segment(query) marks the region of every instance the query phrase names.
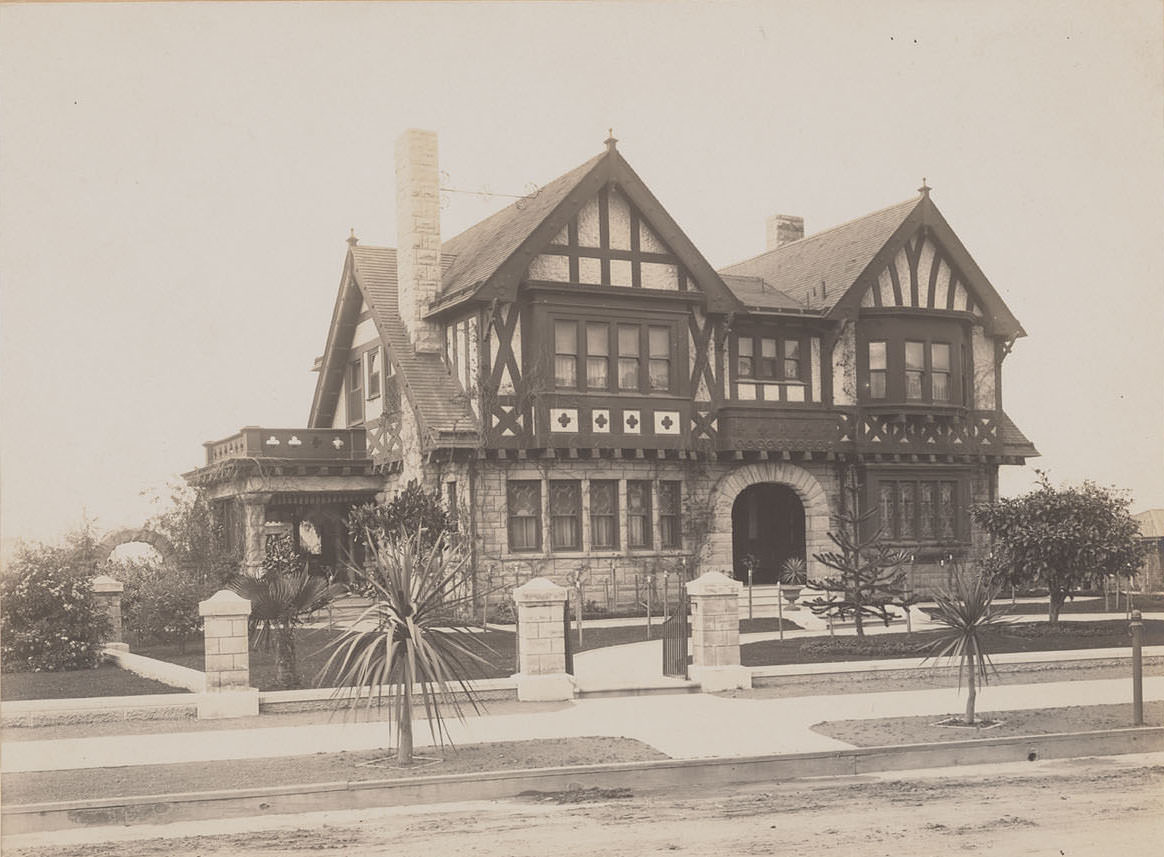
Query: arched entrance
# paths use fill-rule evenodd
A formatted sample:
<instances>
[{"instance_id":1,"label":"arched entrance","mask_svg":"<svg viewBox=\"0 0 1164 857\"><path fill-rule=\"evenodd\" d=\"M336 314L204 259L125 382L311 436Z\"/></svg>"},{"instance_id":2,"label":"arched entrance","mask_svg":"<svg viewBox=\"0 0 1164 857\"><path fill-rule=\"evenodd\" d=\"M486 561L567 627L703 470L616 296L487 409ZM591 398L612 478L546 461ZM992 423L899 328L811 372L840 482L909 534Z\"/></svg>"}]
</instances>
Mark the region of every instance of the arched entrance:
<instances>
[{"instance_id":1,"label":"arched entrance","mask_svg":"<svg viewBox=\"0 0 1164 857\"><path fill-rule=\"evenodd\" d=\"M755 562L752 580L754 584L774 584L780 582L780 573L785 561L792 557L806 558L805 527L805 509L798 496L788 485L773 483L752 484L739 493L732 506L732 530L733 566L741 580L746 580L746 557L751 556Z\"/></svg>"}]
</instances>

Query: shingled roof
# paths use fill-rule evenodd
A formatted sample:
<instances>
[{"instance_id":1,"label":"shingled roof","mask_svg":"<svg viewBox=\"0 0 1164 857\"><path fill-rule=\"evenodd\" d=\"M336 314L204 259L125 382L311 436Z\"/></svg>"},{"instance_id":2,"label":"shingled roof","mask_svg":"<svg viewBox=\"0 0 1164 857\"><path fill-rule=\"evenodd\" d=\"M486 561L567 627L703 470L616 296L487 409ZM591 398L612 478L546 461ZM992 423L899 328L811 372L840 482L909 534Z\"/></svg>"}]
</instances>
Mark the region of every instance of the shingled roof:
<instances>
[{"instance_id":1,"label":"shingled roof","mask_svg":"<svg viewBox=\"0 0 1164 857\"><path fill-rule=\"evenodd\" d=\"M438 434L476 432L476 420L469 408L468 401L451 375L439 353L417 353L399 316L396 249L356 245L351 249L352 273L371 311L374 322L394 364L403 380L406 394L417 412L423 429ZM446 268L454 261L450 255L442 254L442 267Z\"/></svg>"},{"instance_id":2,"label":"shingled roof","mask_svg":"<svg viewBox=\"0 0 1164 857\"><path fill-rule=\"evenodd\" d=\"M766 252L750 259L724 267L718 271L744 304L762 309L783 309L791 299L796 307L828 311L841 299L924 198L919 196ZM737 290L741 277L761 281L765 289L747 288Z\"/></svg>"}]
</instances>

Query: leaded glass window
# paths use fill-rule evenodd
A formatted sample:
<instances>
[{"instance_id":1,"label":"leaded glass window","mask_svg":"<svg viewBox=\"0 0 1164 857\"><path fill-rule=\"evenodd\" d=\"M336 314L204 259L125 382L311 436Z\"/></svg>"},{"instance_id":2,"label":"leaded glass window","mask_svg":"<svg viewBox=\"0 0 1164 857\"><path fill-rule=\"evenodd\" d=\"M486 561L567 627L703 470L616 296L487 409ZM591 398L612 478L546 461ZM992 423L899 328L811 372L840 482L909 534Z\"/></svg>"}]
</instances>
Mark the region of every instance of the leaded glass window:
<instances>
[{"instance_id":1,"label":"leaded glass window","mask_svg":"<svg viewBox=\"0 0 1164 857\"><path fill-rule=\"evenodd\" d=\"M627 480L627 508L628 546L634 548L647 548L651 546L651 483L647 481Z\"/></svg>"},{"instance_id":2,"label":"leaded glass window","mask_svg":"<svg viewBox=\"0 0 1164 857\"><path fill-rule=\"evenodd\" d=\"M526 551L539 550L541 546L541 509L540 482L536 480L512 480L507 483L508 524L510 549L514 551Z\"/></svg>"},{"instance_id":3,"label":"leaded glass window","mask_svg":"<svg viewBox=\"0 0 1164 857\"><path fill-rule=\"evenodd\" d=\"M915 519L916 507L915 493L916 487L915 483L909 482L899 483L900 497L900 524L898 530L898 536L903 539L916 539Z\"/></svg>"},{"instance_id":4,"label":"leaded glass window","mask_svg":"<svg viewBox=\"0 0 1164 857\"><path fill-rule=\"evenodd\" d=\"M955 491L956 483L943 481L938 484L939 492L938 515L940 534L942 538L951 539L956 536L956 526L955 522L956 508Z\"/></svg>"},{"instance_id":5,"label":"leaded glass window","mask_svg":"<svg viewBox=\"0 0 1164 857\"><path fill-rule=\"evenodd\" d=\"M894 498L894 483L881 483L879 487L879 502L881 526L883 535L890 538L895 537L897 531Z\"/></svg>"},{"instance_id":6,"label":"leaded glass window","mask_svg":"<svg viewBox=\"0 0 1164 857\"><path fill-rule=\"evenodd\" d=\"M680 481L660 481L658 491L660 542L661 548L681 548L680 514L681 506Z\"/></svg>"},{"instance_id":7,"label":"leaded glass window","mask_svg":"<svg viewBox=\"0 0 1164 857\"><path fill-rule=\"evenodd\" d=\"M595 548L618 548L618 480L591 480L590 485L590 506L591 546Z\"/></svg>"},{"instance_id":8,"label":"leaded glass window","mask_svg":"<svg viewBox=\"0 0 1164 857\"><path fill-rule=\"evenodd\" d=\"M579 550L581 546L581 497L580 482L576 480L552 480L549 484L549 502L551 550Z\"/></svg>"},{"instance_id":9,"label":"leaded glass window","mask_svg":"<svg viewBox=\"0 0 1164 857\"><path fill-rule=\"evenodd\" d=\"M919 521L920 527L919 538L926 540L935 538L936 529L936 506L934 500L935 486L933 482L924 481L919 484Z\"/></svg>"}]
</instances>

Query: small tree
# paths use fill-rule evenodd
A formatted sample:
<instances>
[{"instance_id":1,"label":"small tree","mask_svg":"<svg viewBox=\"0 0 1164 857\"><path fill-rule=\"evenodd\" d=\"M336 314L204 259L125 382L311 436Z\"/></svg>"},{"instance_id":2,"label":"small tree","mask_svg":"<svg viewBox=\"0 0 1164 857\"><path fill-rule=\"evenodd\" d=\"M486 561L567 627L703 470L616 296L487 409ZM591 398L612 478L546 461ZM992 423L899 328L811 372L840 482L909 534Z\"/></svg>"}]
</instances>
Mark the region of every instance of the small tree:
<instances>
[{"instance_id":1,"label":"small tree","mask_svg":"<svg viewBox=\"0 0 1164 857\"><path fill-rule=\"evenodd\" d=\"M390 730L394 723L398 734L397 761L404 766L413 763L413 717L417 690L420 694L434 742L442 746L448 734L445 719L447 707L461 720L464 713L451 685L457 685L476 711L478 700L467 681L488 664L474 649L481 645L465 627L451 623L449 615L459 602L469 598L463 585L467 570L465 555L459 548L447 549L444 539L425 546L422 534L397 534L391 539L370 529L363 534L372 556L365 567L349 569L372 596L372 604L330 645L331 654L319 677L335 676L338 699L355 708L366 690L366 702L382 704L387 696Z\"/></svg>"},{"instance_id":2,"label":"small tree","mask_svg":"<svg viewBox=\"0 0 1164 857\"><path fill-rule=\"evenodd\" d=\"M0 656L4 671L53 671L92 668L99 663L103 641L109 634L109 620L94 598L91 581L96 544L89 527L69 535L66 547L19 543L14 561L8 564L0 581Z\"/></svg>"},{"instance_id":3,"label":"small tree","mask_svg":"<svg viewBox=\"0 0 1164 857\"><path fill-rule=\"evenodd\" d=\"M439 493L425 491L416 480L411 480L406 487L386 502L377 504L368 504L354 508L349 515L348 525L357 540L367 547L371 547L368 537L369 532L381 540L393 540L405 533L409 537L419 533L422 549L426 549L439 542L448 540L453 531L453 523Z\"/></svg>"},{"instance_id":4,"label":"small tree","mask_svg":"<svg viewBox=\"0 0 1164 857\"><path fill-rule=\"evenodd\" d=\"M815 615L843 619L853 615L857 636L864 637L863 621L866 617L879 619L887 625L894 615L889 608L905 603L908 599L904 580L906 556L903 552L889 548L883 541L881 527L868 537L864 535L877 510L872 508L863 514L857 512L857 486L852 484L849 490L852 501L835 516L837 526L827 534L838 549L813 555L816 560L838 573L813 582L814 587L826 591L826 595L804 603Z\"/></svg>"},{"instance_id":5,"label":"small tree","mask_svg":"<svg viewBox=\"0 0 1164 857\"><path fill-rule=\"evenodd\" d=\"M965 713L965 723L972 726L975 722L975 707L978 682L985 686L994 668L986 651L985 633L1006 623L1007 619L993 609L994 588L982 574L968 575L959 567L953 576L951 588L935 595L935 609L931 614L934 621L947 627L929 647L928 658L943 659L957 659L959 664L959 690L965 674L967 685L967 699Z\"/></svg>"},{"instance_id":6,"label":"small tree","mask_svg":"<svg viewBox=\"0 0 1164 857\"><path fill-rule=\"evenodd\" d=\"M255 578L241 573L230 584L230 588L251 602L249 624L252 646L273 644L276 666L275 685L277 689L291 689L303 686L299 675L294 632L308 614L324 606L343 591L342 585L328 583L325 579L308 574L307 560L297 553L290 536L280 535L269 538L261 577Z\"/></svg>"},{"instance_id":7,"label":"small tree","mask_svg":"<svg viewBox=\"0 0 1164 857\"><path fill-rule=\"evenodd\" d=\"M971 516L995 541L987 566L994 580L1020 586L1045 586L1049 591L1049 622L1056 625L1065 599L1081 587L1100 584L1106 574L1124 574L1138 566L1143 548L1137 541L1139 526L1128 510L1131 500L1125 493L1087 481L1078 486L1053 487L1040 470L1038 487L1023 496L972 507Z\"/></svg>"}]
</instances>

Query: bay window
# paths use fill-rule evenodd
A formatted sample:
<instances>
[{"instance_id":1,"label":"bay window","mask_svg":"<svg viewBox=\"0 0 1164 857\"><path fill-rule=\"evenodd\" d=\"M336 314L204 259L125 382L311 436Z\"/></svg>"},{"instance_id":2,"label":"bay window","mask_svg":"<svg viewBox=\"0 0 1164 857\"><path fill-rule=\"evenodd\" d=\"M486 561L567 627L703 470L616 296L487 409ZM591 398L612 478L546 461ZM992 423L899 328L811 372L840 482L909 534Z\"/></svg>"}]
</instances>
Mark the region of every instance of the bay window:
<instances>
[{"instance_id":1,"label":"bay window","mask_svg":"<svg viewBox=\"0 0 1164 857\"><path fill-rule=\"evenodd\" d=\"M563 390L608 391L643 393L671 393L674 389L672 326L571 319L554 319L553 327L554 387Z\"/></svg>"},{"instance_id":2,"label":"bay window","mask_svg":"<svg viewBox=\"0 0 1164 857\"><path fill-rule=\"evenodd\" d=\"M872 317L862 319L859 331L858 368L862 401L919 406L928 404L943 405L964 404L973 396L969 379L971 371L964 345L966 333L961 322L949 319Z\"/></svg>"},{"instance_id":3,"label":"bay window","mask_svg":"<svg viewBox=\"0 0 1164 857\"><path fill-rule=\"evenodd\" d=\"M574 321L564 321L560 320L555 322L554 329L554 348L555 358L554 363L555 383L558 388L577 388L578 333L578 324Z\"/></svg>"}]
</instances>

